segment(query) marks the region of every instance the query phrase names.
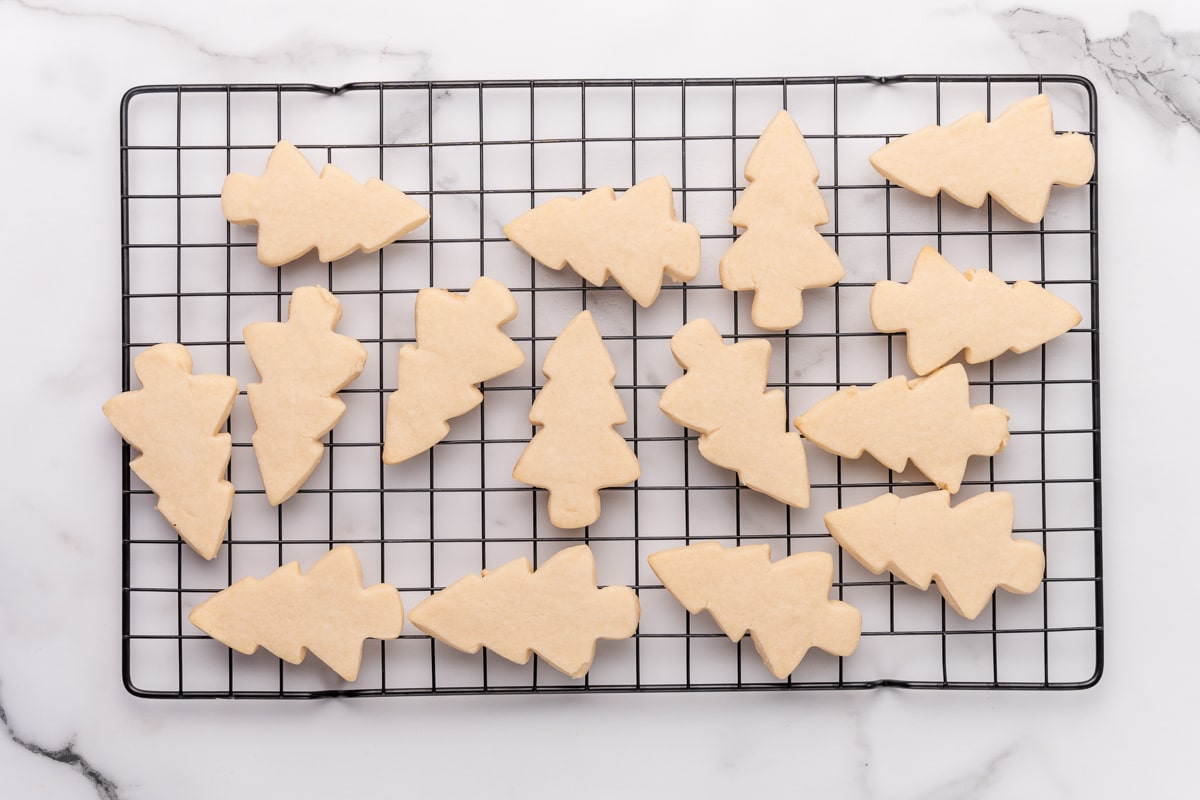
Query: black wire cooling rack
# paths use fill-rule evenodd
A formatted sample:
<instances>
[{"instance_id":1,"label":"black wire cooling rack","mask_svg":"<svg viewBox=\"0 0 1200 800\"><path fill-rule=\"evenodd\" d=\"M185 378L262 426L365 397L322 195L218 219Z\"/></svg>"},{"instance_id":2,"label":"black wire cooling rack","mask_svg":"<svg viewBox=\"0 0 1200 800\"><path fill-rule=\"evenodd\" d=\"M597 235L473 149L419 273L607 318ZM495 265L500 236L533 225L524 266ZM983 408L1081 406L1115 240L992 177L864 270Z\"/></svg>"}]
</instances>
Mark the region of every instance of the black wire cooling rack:
<instances>
[{"instance_id":1,"label":"black wire cooling rack","mask_svg":"<svg viewBox=\"0 0 1200 800\"><path fill-rule=\"evenodd\" d=\"M123 673L129 692L146 697L242 697L903 687L1064 689L1091 686L1102 674L1102 623L1097 231L1097 186L1055 190L1044 222L1026 225L989 203L977 210L916 196L879 178L866 156L896 136L979 109L995 112L1040 90L1052 96L1058 128L1097 135L1095 92L1085 78L1053 75L918 75L694 80L478 81L303 85L142 86L128 92L121 104L123 390L138 352L163 340L187 344L198 372L231 373L243 386L229 424L235 446L229 474L237 489L226 545L212 563L192 554L154 510L154 497L123 464ZM795 510L736 485L733 475L699 458L695 436L673 425L656 408L662 387L681 373L669 353L669 337L687 320L706 315L730 338L762 337L773 343L771 385L787 391L790 418L844 385L872 383L905 370L904 337L875 332L866 313L869 289L879 279L907 280L917 251L928 243L956 263L1047 285L1083 312L1081 326L1034 352L969 367L973 402L995 402L1013 412L1011 445L995 459L973 459L959 499L995 488L1015 494L1017 533L1044 546L1048 565L1042 588L1027 597L1000 592L977 621L960 619L938 596L865 571L835 545L822 524L823 513L891 490L904 495L930 488L916 472L893 474L867 458L846 462L809 446L813 506ZM239 579L299 559L305 569L336 543L355 547L367 578L397 585L407 609L460 576L525 555L537 563L579 541L593 547L600 584L628 584L639 592L644 616L634 639L601 643L589 676L573 681L534 660L520 667L490 654L464 655L408 628L393 642L368 641L359 681L348 685L313 658L293 667L263 651L244 657L205 637L186 620L194 604ZM703 614L692 618L657 582L644 559L655 551L703 539L770 543L775 558L806 550L830 551L839 567L833 593L863 611L864 630L858 653L841 659L813 649L788 680L774 680L747 641L734 645ZM284 318L291 289L315 282L330 288L345 306L339 331L360 338L370 355L363 375L342 393L348 411L329 438L325 460L298 494L276 510L267 505L249 442L253 427L243 387L257 378L239 332L251 321ZM821 230L840 252L848 274L836 287L805 292L805 321L791 332L765 333L749 323L749 297L720 287L716 262L736 234L727 219L741 187L744 160L765 123L783 106L796 118L817 160L832 220ZM511 467L532 432L527 417L547 348L567 320L584 307L592 309L619 371L616 383L630 418L620 429L639 455L644 475L635 486L604 490L602 519L584 532L556 531L545 516L545 493L512 481ZM504 239L499 226L538 203L608 184L620 189L661 172L675 188L677 212L702 231L703 271L687 286L668 282L655 305L643 310L611 283L599 289L537 265ZM526 366L484 386L484 405L453 423L449 440L399 466L380 461L384 405L395 384L398 349L411 338L414 293L428 284L463 292L482 273L505 282L518 300L520 315L505 330L526 350ZM258 174L281 137L294 142L317 166L332 161L359 178L380 177L431 208L430 224L378 252L323 266L311 255L276 271L255 261L254 232L227 224L218 206L221 181L231 170Z\"/></svg>"}]
</instances>

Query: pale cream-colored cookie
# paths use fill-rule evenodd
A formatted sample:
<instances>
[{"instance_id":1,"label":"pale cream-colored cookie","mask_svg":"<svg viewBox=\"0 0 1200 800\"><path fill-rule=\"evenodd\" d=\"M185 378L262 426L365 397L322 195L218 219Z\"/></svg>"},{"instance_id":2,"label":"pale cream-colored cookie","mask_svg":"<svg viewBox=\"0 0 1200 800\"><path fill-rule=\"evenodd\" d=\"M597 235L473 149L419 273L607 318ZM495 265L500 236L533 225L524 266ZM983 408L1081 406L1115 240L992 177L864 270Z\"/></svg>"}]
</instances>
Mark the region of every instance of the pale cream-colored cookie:
<instances>
[{"instance_id":1,"label":"pale cream-colored cookie","mask_svg":"<svg viewBox=\"0 0 1200 800\"><path fill-rule=\"evenodd\" d=\"M681 328L671 339L671 351L686 374L665 386L658 407L677 424L699 431L699 451L709 462L738 472L739 478L749 487L795 507L808 508L810 489L802 438L794 432L789 433L784 392L777 390L766 392L771 346L766 340L753 339L726 346L715 326L708 319L696 319Z\"/></svg>"},{"instance_id":2,"label":"pale cream-colored cookie","mask_svg":"<svg viewBox=\"0 0 1200 800\"><path fill-rule=\"evenodd\" d=\"M395 588L382 582L364 589L360 562L352 547L342 544L324 556L304 575L298 562L289 562L260 580L249 576L201 602L189 613L189 620L206 634L241 653L252 654L261 646L288 663L301 664L309 650L347 681L356 681L361 664L364 639L394 639L402 632L404 615L400 594Z\"/></svg>"},{"instance_id":3,"label":"pale cream-colored cookie","mask_svg":"<svg viewBox=\"0 0 1200 800\"><path fill-rule=\"evenodd\" d=\"M1044 553L1037 543L1012 537L1014 512L1013 496L1006 492L992 492L975 496L951 508L949 492L933 491L902 499L894 494L885 494L866 503L826 513L825 525L841 546L875 575L890 569L895 576L918 589L927 590L932 579L949 605L965 618L975 619L987 604L996 588L1027 595L1040 587L1045 565Z\"/></svg>"},{"instance_id":4,"label":"pale cream-colored cookie","mask_svg":"<svg viewBox=\"0 0 1200 800\"><path fill-rule=\"evenodd\" d=\"M751 290L755 292L751 315L755 325L769 330L784 330L799 324L803 315L803 289L831 286L843 277L844 270L836 252L814 228L829 223L828 210L817 186L819 171L797 125L786 111L780 111L766 127L748 158L744 173L748 183L730 217L731 224L745 229L719 262L721 283L729 290Z\"/></svg>"},{"instance_id":5,"label":"pale cream-colored cookie","mask_svg":"<svg viewBox=\"0 0 1200 800\"><path fill-rule=\"evenodd\" d=\"M289 302L289 316L286 322L257 322L246 326L243 335L249 354L263 381L247 385L248 400L257 426L252 441L269 503L277 506L293 495L314 471L325 451L320 440L335 426L345 412L345 404L335 394L360 375L368 355L358 340L332 331L343 314L340 302L328 290L314 286L295 289Z\"/></svg>"},{"instance_id":6,"label":"pale cream-colored cookie","mask_svg":"<svg viewBox=\"0 0 1200 800\"><path fill-rule=\"evenodd\" d=\"M993 456L1003 450L1009 439L1007 411L994 405L970 406L968 375L961 364L952 363L923 378L909 381L903 376L895 376L865 389L853 385L823 399L793 422L807 439L828 452L847 458L859 458L865 450L890 470L901 472L909 460L938 486L953 493L959 490L969 455Z\"/></svg>"},{"instance_id":7,"label":"pale cream-colored cookie","mask_svg":"<svg viewBox=\"0 0 1200 800\"><path fill-rule=\"evenodd\" d=\"M812 646L841 657L852 654L857 646L862 626L861 614L850 604L829 599L834 573L832 556L821 551L796 554L771 564L769 545L761 544L727 548L716 542L703 542L695 545L656 552L648 557L649 564L666 589L693 615L707 609L719 627L736 643L749 631L756 649L771 673L782 680L792 673Z\"/></svg>"},{"instance_id":8,"label":"pale cream-colored cookie","mask_svg":"<svg viewBox=\"0 0 1200 800\"><path fill-rule=\"evenodd\" d=\"M158 495L157 508L190 547L207 560L214 558L220 548L232 510L234 487L225 477L232 450L230 434L218 432L231 413L237 393L237 380L223 375L191 375L192 359L184 346L166 342L149 348L134 359L134 369L143 388L118 394L104 404L103 411L117 431L142 454L130 461L130 468Z\"/></svg>"},{"instance_id":9,"label":"pale cream-colored cookie","mask_svg":"<svg viewBox=\"0 0 1200 800\"><path fill-rule=\"evenodd\" d=\"M411 622L423 632L456 649L473 654L483 647L515 663L526 664L534 652L551 666L573 678L583 677L593 663L597 639L627 639L635 633L640 617L639 599L632 589L621 585L597 589L594 556L585 544L560 551L535 571L527 558L520 558L478 575L468 575L417 605L408 616Z\"/></svg>"},{"instance_id":10,"label":"pale cream-colored cookie","mask_svg":"<svg viewBox=\"0 0 1200 800\"><path fill-rule=\"evenodd\" d=\"M620 397L611 384L617 372L590 312L585 310L572 319L553 343L543 363L543 373L548 380L534 402L529 417L533 424L542 426L523 451L514 468L513 477L518 481L549 490L548 514L555 527L571 529L584 527L597 521L602 508L598 489L632 483L642 474L635 453L613 426L626 422L627 416Z\"/></svg>"},{"instance_id":11,"label":"pale cream-colored cookie","mask_svg":"<svg viewBox=\"0 0 1200 800\"><path fill-rule=\"evenodd\" d=\"M1096 155L1087 136L1070 132L1056 136L1049 97L1041 94L1014 103L990 124L982 111L973 112L945 126L930 125L886 145L869 158L876 170L896 184L930 198L943 191L962 204L977 208L983 204L988 194L1020 220L1036 224L1044 217L1052 184L1074 187L1085 185L1092 177Z\"/></svg>"},{"instance_id":12,"label":"pale cream-colored cookie","mask_svg":"<svg viewBox=\"0 0 1200 800\"><path fill-rule=\"evenodd\" d=\"M517 316L517 301L503 284L486 277L479 277L465 296L430 287L419 291L415 305L416 346L406 345L399 351L398 388L388 399L382 460L388 464L398 463L427 450L449 434L448 420L466 413L482 403L483 396L475 384L506 374L526 361L520 347L499 329Z\"/></svg>"},{"instance_id":13,"label":"pale cream-colored cookie","mask_svg":"<svg viewBox=\"0 0 1200 800\"><path fill-rule=\"evenodd\" d=\"M660 175L640 182L627 190L618 199L610 186L600 187L578 198L556 198L522 215L505 226L504 233L510 240L540 263L558 271L568 263L576 273L595 286L602 286L610 275L636 302L645 307L651 305L660 293L663 273L678 281L692 280L700 270L700 236L695 226L676 220L672 190L666 178Z\"/></svg>"},{"instance_id":14,"label":"pale cream-colored cookie","mask_svg":"<svg viewBox=\"0 0 1200 800\"><path fill-rule=\"evenodd\" d=\"M870 313L875 327L884 332L907 332L907 360L917 375L924 375L948 362L962 349L967 363L981 363L995 358L1008 350L1024 354L1077 326L1083 317L1073 306L1032 282L1022 281L1009 285L989 271L969 269L961 273L932 247L926 246L919 252L909 284L886 281L877 282L870 297Z\"/></svg>"},{"instance_id":15,"label":"pale cream-colored cookie","mask_svg":"<svg viewBox=\"0 0 1200 800\"><path fill-rule=\"evenodd\" d=\"M256 223L258 227L257 256L264 265L276 267L297 259L315 247L320 260L326 262L340 259L357 250L368 253L376 251L423 224L429 217L429 212L402 192L373 177L363 184L333 164L326 164L319 175L300 151L285 139L274 147L262 177L233 172L225 180L221 195L223 213L230 222L242 225Z\"/></svg>"}]
</instances>

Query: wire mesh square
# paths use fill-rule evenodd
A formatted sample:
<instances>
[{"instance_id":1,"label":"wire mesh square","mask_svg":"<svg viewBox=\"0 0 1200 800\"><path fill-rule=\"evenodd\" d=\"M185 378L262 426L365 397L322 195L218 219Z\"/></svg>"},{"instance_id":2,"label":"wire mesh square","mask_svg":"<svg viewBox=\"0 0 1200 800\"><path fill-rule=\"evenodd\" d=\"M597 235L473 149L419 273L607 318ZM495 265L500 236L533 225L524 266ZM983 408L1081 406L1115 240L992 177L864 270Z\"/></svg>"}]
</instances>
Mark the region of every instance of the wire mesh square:
<instances>
[{"instance_id":1,"label":"wire mesh square","mask_svg":"<svg viewBox=\"0 0 1200 800\"><path fill-rule=\"evenodd\" d=\"M121 108L123 388L130 389L133 358L161 340L185 343L200 370L232 374L242 387L228 428L235 443L228 476L237 488L226 544L211 563L191 553L154 509L154 496L123 467L123 672L128 691L146 697L302 697L349 695L867 688L1082 688L1098 680L1102 666L1097 180L1082 189L1055 189L1044 223L1023 224L989 202L979 209L917 196L882 180L865 161L872 151L909 131L983 108L991 116L1021 97L1044 91L1052 97L1058 127L1096 137L1096 94L1082 77L1044 75L924 75L686 80L471 81L351 84L142 86L129 91ZM917 251L933 245L959 265L1044 284L1082 310L1083 323L1037 351L969 367L972 402L997 402L1012 413L1012 443L999 457L972 460L960 499L997 488L1015 494L1017 535L1043 545L1047 564L1043 586L1028 596L999 593L976 621L961 619L939 596L869 572L841 551L823 527L823 513L891 491L909 496L930 486L914 469L894 474L869 458L847 461L809 447L812 507L795 510L749 490L698 454L695 434L675 426L656 409L660 391L681 372L669 352L669 337L688 320L707 316L729 339L764 338L773 345L769 384L786 391L789 420L841 386L876 382L907 370L903 336L876 333L865 310L870 288L878 279L908 280ZM359 681L348 685L314 659L293 667L268 654L240 655L209 640L186 620L193 605L235 581L298 559L305 570L335 543L355 547L368 580L396 585L407 609L463 575L525 556L537 564L580 541L592 545L600 584L627 584L639 592L643 618L632 640L600 643L589 675L571 680L536 660L518 666L489 653L462 654L406 627L399 640L367 643ZM650 553L705 539L770 545L773 558L816 549L835 556L834 594L863 613L863 637L857 653L841 659L814 649L785 681L769 675L748 640L732 644L706 614L691 617L663 588L645 562ZM250 443L253 425L243 386L257 379L241 336L248 322L284 319L291 289L315 283L328 287L344 305L340 331L360 338L369 355L365 371L341 394L348 411L327 439L325 459L297 495L277 509L267 505ZM806 133L832 219L820 230L838 250L847 271L841 284L805 293L805 321L788 332L764 332L749 322L750 296L721 288L716 264L737 233L727 220L742 188L744 161L765 124L784 107ZM591 309L619 371L615 383L630 420L617 428L639 455L643 476L634 486L605 490L601 520L578 533L556 530L548 521L544 493L512 480L511 467L532 434L527 411L543 381L540 363L561 327L582 308ZM386 466L379 459L386 397L395 390L397 351L413 340L412 302L425 285L461 291L485 273L510 286L520 314L506 329L526 354L526 365L483 386L484 405L454 421L444 443L402 464ZM312 254L277 270L256 263L254 231L226 223L219 210L220 183L229 171L261 172L272 147L286 137L316 166L335 163L359 180L381 177L431 209L430 224L377 252L323 265ZM702 272L688 285L668 281L655 305L644 310L611 282L600 288L537 265L502 236L502 225L537 204L611 183L618 192L659 173L670 178L678 214L702 232Z\"/></svg>"}]
</instances>

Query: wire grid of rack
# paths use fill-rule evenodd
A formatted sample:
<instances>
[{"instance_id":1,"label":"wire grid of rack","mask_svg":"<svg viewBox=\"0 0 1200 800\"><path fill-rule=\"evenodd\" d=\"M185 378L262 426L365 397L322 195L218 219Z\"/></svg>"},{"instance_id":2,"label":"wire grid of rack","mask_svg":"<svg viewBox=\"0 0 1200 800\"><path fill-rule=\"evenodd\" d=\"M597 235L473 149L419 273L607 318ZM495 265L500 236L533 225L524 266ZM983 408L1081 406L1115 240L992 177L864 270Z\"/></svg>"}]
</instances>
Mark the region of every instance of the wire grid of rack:
<instances>
[{"instance_id":1,"label":"wire grid of rack","mask_svg":"<svg viewBox=\"0 0 1200 800\"><path fill-rule=\"evenodd\" d=\"M187 344L198 372L231 373L242 387L229 423L235 446L228 476L237 488L226 544L212 563L193 554L154 511L154 497L123 463L123 664L126 689L145 697L305 697L355 695L845 688L1081 688L1098 681L1102 667L1097 188L1055 189L1045 221L1029 226L989 203L977 210L916 196L881 179L867 164L868 154L899 135L982 108L989 114L1040 90L1052 96L1058 129L1083 131L1096 143L1096 100L1086 79L1046 75L413 82L379 84L142 86L129 91L121 106L123 389L137 353L162 340ZM758 336L772 342L771 386L786 391L790 419L836 389L905 373L904 336L876 333L866 313L868 291L877 279L907 280L916 251L929 243L956 263L1042 283L1077 306L1085 318L1077 328L1037 351L968 367L973 402L995 402L1012 412L1011 445L994 459L972 459L959 499L996 488L1016 495L1016 533L1045 547L1048 568L1041 588L1026 597L1000 592L975 622L959 618L938 596L865 571L836 546L823 527L823 513L889 491L907 495L931 488L918 472L890 473L868 457L850 462L809 447L812 507L794 510L737 485L734 475L700 459L694 434L674 426L656 409L661 388L681 372L669 353L669 338L685 321L706 315L732 340ZM336 543L354 546L368 579L398 587L406 608L463 575L525 555L537 565L562 548L584 541L593 547L600 583L632 585L644 609L638 633L628 641L600 641L591 673L573 681L534 660L520 667L488 653L462 654L407 628L397 641L368 641L359 680L347 685L313 658L295 667L264 653L237 655L191 626L186 615L197 602L235 581L298 559L305 569ZM841 659L813 649L787 681L772 678L747 640L734 645L703 614L692 617L663 589L645 563L648 553L701 540L770 544L774 559L809 549L833 553L838 570L832 593L863 611L863 638L856 654ZM361 340L370 354L364 374L341 394L348 411L329 437L324 462L295 497L277 509L267 505L250 445L253 426L243 387L257 378L239 333L250 321L284 319L289 291L315 282L332 290L345 307L339 330ZM836 287L807 291L805 320L788 332L763 332L749 323L749 297L720 287L716 263L736 234L727 219L744 181L740 170L762 127L782 107L798 121L818 164L831 222L820 230L840 252L848 274ZM600 522L582 531L557 531L546 518L545 493L512 481L511 466L533 431L527 418L546 351L568 318L591 308L614 360L629 422L619 428L638 454L644 474L634 486L604 490ZM395 386L397 350L411 341L414 293L428 284L462 292L482 273L505 282L518 300L520 316L505 328L528 356L525 366L484 386L483 406L454 422L448 440L402 465L384 466L380 457L385 402ZM668 281L657 303L643 310L611 283L598 288L537 265L504 239L500 226L536 204L604 185L622 189L657 173L669 176L680 217L700 227L702 274L686 286ZM322 265L311 255L275 271L256 263L253 231L226 223L218 205L221 182L229 171L259 173L278 139L289 138L317 166L332 161L360 180L378 176L430 207L430 224L377 252Z\"/></svg>"}]
</instances>

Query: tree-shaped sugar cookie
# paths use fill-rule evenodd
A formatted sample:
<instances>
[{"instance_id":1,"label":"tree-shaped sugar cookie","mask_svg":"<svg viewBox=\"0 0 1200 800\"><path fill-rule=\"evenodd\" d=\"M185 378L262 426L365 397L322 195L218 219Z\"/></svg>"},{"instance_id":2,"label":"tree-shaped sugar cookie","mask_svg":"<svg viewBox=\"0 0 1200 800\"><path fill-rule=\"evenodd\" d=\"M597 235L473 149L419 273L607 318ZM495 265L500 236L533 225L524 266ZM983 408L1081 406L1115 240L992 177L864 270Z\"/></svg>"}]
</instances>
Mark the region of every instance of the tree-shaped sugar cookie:
<instances>
[{"instance_id":1,"label":"tree-shaped sugar cookie","mask_svg":"<svg viewBox=\"0 0 1200 800\"><path fill-rule=\"evenodd\" d=\"M263 382L247 385L247 395L257 427L252 440L269 503L279 505L295 493L318 465L325 451L320 440L334 427L345 411L345 405L335 394L359 376L366 362L367 352L356 339L332 331L342 315L341 303L325 289L316 286L297 288L290 297L288 322L258 322L246 326L242 336Z\"/></svg>"},{"instance_id":2,"label":"tree-shaped sugar cookie","mask_svg":"<svg viewBox=\"0 0 1200 800\"><path fill-rule=\"evenodd\" d=\"M515 663L526 664L534 652L554 668L575 679L584 676L593 662L597 639L624 639L634 635L640 616L639 600L633 590L622 585L597 589L594 557L589 547L583 544L560 551L535 571L527 558L520 558L478 575L468 575L420 603L408 617L418 629L460 651L476 654L482 646Z\"/></svg>"},{"instance_id":3,"label":"tree-shaped sugar cookie","mask_svg":"<svg viewBox=\"0 0 1200 800\"><path fill-rule=\"evenodd\" d=\"M992 360L1006 351L1025 353L1068 331L1080 322L1082 316L1073 306L1032 282L1022 281L1009 285L989 271L969 269L961 273L932 247L925 246L918 255L911 279L907 285L885 280L876 284L870 297L870 312L875 327L884 332L907 331L907 353L909 364L918 375L927 374L963 351L968 364Z\"/></svg>"},{"instance_id":4,"label":"tree-shaped sugar cookie","mask_svg":"<svg viewBox=\"0 0 1200 800\"><path fill-rule=\"evenodd\" d=\"M342 544L323 557L304 575L298 562L291 562L275 570L262 580L248 576L203 601L192 610L188 619L206 634L241 653L252 654L261 646L292 665L301 663L309 650L347 681L355 681L361 665L363 642L365 638L392 639L401 634L404 616L400 595L395 588L382 582L364 589L360 561L352 548Z\"/></svg>"},{"instance_id":5,"label":"tree-shaped sugar cookie","mask_svg":"<svg viewBox=\"0 0 1200 800\"><path fill-rule=\"evenodd\" d=\"M399 353L398 388L388 399L382 461L392 465L421 453L443 439L449 432L448 420L466 413L480 404L484 397L475 384L500 376L525 363L521 348L499 329L517 316L516 300L502 283L486 277L477 279L465 297L432 287L419 291L415 305L416 346L406 344Z\"/></svg>"},{"instance_id":6,"label":"tree-shaped sugar cookie","mask_svg":"<svg viewBox=\"0 0 1200 800\"><path fill-rule=\"evenodd\" d=\"M808 440L827 451L846 458L860 458L865 450L890 470L901 472L909 460L940 488L958 492L970 455L992 456L1004 449L1008 441L1008 412L994 405L970 406L968 378L962 364L952 363L924 378L909 381L903 376L895 376L868 388L850 386L822 400L795 420L795 425Z\"/></svg>"},{"instance_id":7,"label":"tree-shaped sugar cookie","mask_svg":"<svg viewBox=\"0 0 1200 800\"><path fill-rule=\"evenodd\" d=\"M205 559L212 559L220 548L232 509L234 488L225 478L232 447L230 434L218 432L230 415L237 393L237 380L223 375L191 375L192 359L182 344L166 343L153 346L136 357L133 367L143 388L116 395L105 403L102 409L114 427L141 454L130 462L131 469L158 495L157 508L173 526L184 541Z\"/></svg>"},{"instance_id":8,"label":"tree-shaped sugar cookie","mask_svg":"<svg viewBox=\"0 0 1200 800\"><path fill-rule=\"evenodd\" d=\"M861 613L848 603L829 599L834 573L832 556L823 552L800 553L771 564L769 545L763 544L727 548L716 542L707 542L654 553L647 558L651 567L666 589L693 615L707 609L719 627L736 643L749 631L757 651L773 675L782 679L792 673L812 646L838 656L847 656L856 650L862 627Z\"/></svg>"},{"instance_id":9,"label":"tree-shaped sugar cookie","mask_svg":"<svg viewBox=\"0 0 1200 800\"><path fill-rule=\"evenodd\" d=\"M809 505L809 482L803 443L798 433L789 432L784 393L778 390L766 392L771 346L766 340L754 339L726 346L714 325L708 319L696 319L684 326L671 339L672 354L687 373L666 386L659 403L660 409L676 423L700 432L698 450L709 462L736 471L745 485L790 505L805 508Z\"/></svg>"},{"instance_id":10,"label":"tree-shaped sugar cookie","mask_svg":"<svg viewBox=\"0 0 1200 800\"><path fill-rule=\"evenodd\" d=\"M672 188L662 175L639 182L617 198L611 186L600 187L578 198L556 198L522 215L504 227L504 233L510 240L540 263L558 271L568 263L576 273L595 286L603 285L610 275L636 302L645 307L652 304L661 290L663 273L678 281L688 281L698 274L700 266L700 236L695 226L676 220Z\"/></svg>"},{"instance_id":11,"label":"tree-shaped sugar cookie","mask_svg":"<svg viewBox=\"0 0 1200 800\"><path fill-rule=\"evenodd\" d=\"M319 175L300 151L285 139L275 146L261 178L237 172L227 176L222 189L222 211L230 222L241 225L258 224L257 256L264 265L276 267L296 259L316 247L320 261L328 262L342 258L359 249L367 253L376 251L424 223L429 217L428 211L400 191L373 177L362 185L346 172L331 164L326 164Z\"/></svg>"},{"instance_id":12,"label":"tree-shaped sugar cookie","mask_svg":"<svg viewBox=\"0 0 1200 800\"><path fill-rule=\"evenodd\" d=\"M962 204L978 208L989 194L1019 219L1035 224L1044 216L1053 183L1073 188L1086 184L1093 175L1095 155L1088 137L1074 132L1056 135L1048 96L1041 94L1014 103L989 124L983 111L973 112L945 126L930 125L888 144L869 157L874 168L891 181L924 196L933 198L942 190Z\"/></svg>"},{"instance_id":13,"label":"tree-shaped sugar cookie","mask_svg":"<svg viewBox=\"0 0 1200 800\"><path fill-rule=\"evenodd\" d=\"M843 277L844 270L836 252L814 228L829 222L828 210L817 186L818 169L797 125L786 111L780 111L764 130L746 162L744 174L748 182L729 219L733 225L746 229L720 260L721 283L729 290L753 290L752 321L760 328L783 331L800 323L803 315L803 289L831 286Z\"/></svg>"},{"instance_id":14,"label":"tree-shaped sugar cookie","mask_svg":"<svg viewBox=\"0 0 1200 800\"><path fill-rule=\"evenodd\" d=\"M514 468L513 477L518 481L549 490L548 510L551 523L560 528L579 528L595 523L601 512L599 488L629 484L641 476L636 454L613 426L626 422L627 417L621 398L611 384L617 372L589 311L584 311L575 316L553 343L543 363L543 373L548 379L532 406L529 419L535 425L543 426L523 451Z\"/></svg>"},{"instance_id":15,"label":"tree-shaped sugar cookie","mask_svg":"<svg viewBox=\"0 0 1200 800\"><path fill-rule=\"evenodd\" d=\"M1036 543L1012 537L1014 510L1012 495L1006 492L993 492L977 495L951 508L949 492L933 491L903 499L893 494L885 494L866 503L826 513L825 524L835 539L860 563L877 575L887 570L914 587L925 591L933 579L949 605L965 618L974 619L984 609L997 587L1016 593L1029 594L1040 586L1045 566L1044 552Z\"/></svg>"}]
</instances>

